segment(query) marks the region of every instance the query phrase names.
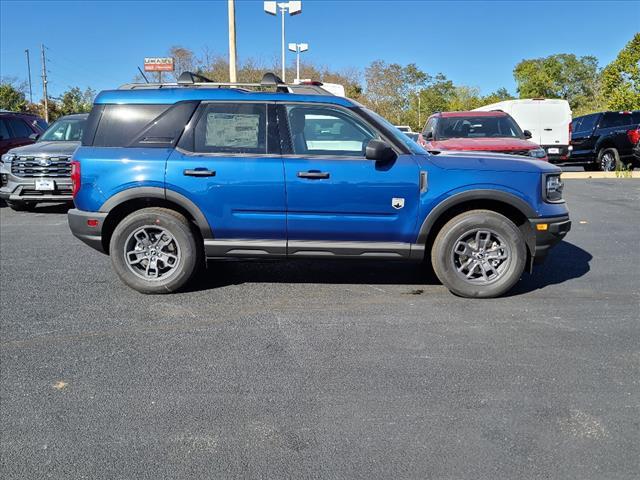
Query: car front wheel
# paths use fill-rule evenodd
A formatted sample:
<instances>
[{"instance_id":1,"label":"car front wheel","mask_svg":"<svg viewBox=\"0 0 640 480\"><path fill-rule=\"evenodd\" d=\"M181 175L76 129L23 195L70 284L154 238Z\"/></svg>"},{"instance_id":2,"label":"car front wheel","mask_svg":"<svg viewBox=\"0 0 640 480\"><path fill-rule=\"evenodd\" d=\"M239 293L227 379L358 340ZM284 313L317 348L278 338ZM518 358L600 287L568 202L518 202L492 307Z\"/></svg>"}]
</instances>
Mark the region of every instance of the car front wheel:
<instances>
[{"instance_id":1,"label":"car front wheel","mask_svg":"<svg viewBox=\"0 0 640 480\"><path fill-rule=\"evenodd\" d=\"M442 283L452 292L463 297L478 298L490 298L502 295L511 289L520 278L524 270L527 256L525 242L522 234L516 225L506 217L496 212L485 210L473 210L456 216L443 226L435 240L431 254L434 271Z\"/></svg>"},{"instance_id":2,"label":"car front wheel","mask_svg":"<svg viewBox=\"0 0 640 480\"><path fill-rule=\"evenodd\" d=\"M135 212L124 218L116 227L110 241L109 252L114 269L121 279L132 288L142 293L167 293L175 291L187 284L202 261L202 250L192 227L187 219L181 214L172 210L163 208L146 208Z\"/></svg>"}]
</instances>

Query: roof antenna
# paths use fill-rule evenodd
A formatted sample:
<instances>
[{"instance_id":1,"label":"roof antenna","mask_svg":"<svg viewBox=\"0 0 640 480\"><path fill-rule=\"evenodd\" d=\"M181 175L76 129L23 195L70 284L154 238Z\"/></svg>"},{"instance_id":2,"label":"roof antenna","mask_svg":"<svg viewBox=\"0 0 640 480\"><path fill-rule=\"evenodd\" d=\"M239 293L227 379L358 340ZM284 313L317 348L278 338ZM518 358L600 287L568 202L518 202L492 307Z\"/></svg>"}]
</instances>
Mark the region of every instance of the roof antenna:
<instances>
[{"instance_id":1,"label":"roof antenna","mask_svg":"<svg viewBox=\"0 0 640 480\"><path fill-rule=\"evenodd\" d=\"M149 81L144 73L140 68L139 66L137 67L140 73L146 82L147 83L149 83Z\"/></svg>"}]
</instances>

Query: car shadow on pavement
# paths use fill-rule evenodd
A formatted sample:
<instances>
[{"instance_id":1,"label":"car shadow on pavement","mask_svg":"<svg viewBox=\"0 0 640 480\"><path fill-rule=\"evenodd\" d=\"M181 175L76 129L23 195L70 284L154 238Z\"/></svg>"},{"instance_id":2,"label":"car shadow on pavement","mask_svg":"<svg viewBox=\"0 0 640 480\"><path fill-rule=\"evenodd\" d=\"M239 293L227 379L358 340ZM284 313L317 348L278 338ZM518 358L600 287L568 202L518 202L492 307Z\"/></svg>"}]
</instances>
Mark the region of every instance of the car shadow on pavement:
<instances>
[{"instance_id":1,"label":"car shadow on pavement","mask_svg":"<svg viewBox=\"0 0 640 480\"><path fill-rule=\"evenodd\" d=\"M201 272L198 279L190 284L184 291L199 291L247 283L271 283L330 284L407 285L419 286L436 285L440 284L429 263L389 262L362 260L291 260L287 261L275 260L248 260L226 261L208 261L207 269ZM583 276L590 270L591 254L571 243L562 242L552 249L544 264L536 265L532 274L525 273L517 285L506 296L520 295Z\"/></svg>"},{"instance_id":2,"label":"car shadow on pavement","mask_svg":"<svg viewBox=\"0 0 640 480\"><path fill-rule=\"evenodd\" d=\"M73 205L69 203L47 203L43 204L38 204L27 210L19 213L29 214L30 213L43 213L62 214L66 214L69 209L73 208ZM0 200L0 208L10 208L4 200Z\"/></svg>"},{"instance_id":3,"label":"car shadow on pavement","mask_svg":"<svg viewBox=\"0 0 640 480\"><path fill-rule=\"evenodd\" d=\"M201 272L198 279L184 291L198 291L244 283L357 284L392 285L435 285L440 284L429 264L390 261L386 262L363 260L291 260L287 261L277 260L270 261L260 260L253 261L247 260L223 261L208 261L206 270Z\"/></svg>"},{"instance_id":4,"label":"car shadow on pavement","mask_svg":"<svg viewBox=\"0 0 640 480\"><path fill-rule=\"evenodd\" d=\"M589 263L593 258L590 253L575 245L562 240L559 244L552 248L543 264L535 265L532 274L525 273L517 284L507 295L512 296L526 293L553 285L560 284L573 279L579 278L585 275L590 269Z\"/></svg>"}]
</instances>

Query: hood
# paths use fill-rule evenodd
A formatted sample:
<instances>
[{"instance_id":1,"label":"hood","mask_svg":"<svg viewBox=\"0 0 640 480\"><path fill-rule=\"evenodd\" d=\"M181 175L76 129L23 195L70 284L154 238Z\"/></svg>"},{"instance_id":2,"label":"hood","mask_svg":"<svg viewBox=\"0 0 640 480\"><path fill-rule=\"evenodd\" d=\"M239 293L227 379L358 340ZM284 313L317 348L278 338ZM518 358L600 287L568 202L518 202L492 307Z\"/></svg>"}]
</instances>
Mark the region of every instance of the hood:
<instances>
[{"instance_id":1,"label":"hood","mask_svg":"<svg viewBox=\"0 0 640 480\"><path fill-rule=\"evenodd\" d=\"M431 142L432 148L446 150L490 150L494 151L519 150L529 150L538 148L538 145L525 139L500 137L501 138L453 138Z\"/></svg>"},{"instance_id":2,"label":"hood","mask_svg":"<svg viewBox=\"0 0 640 480\"><path fill-rule=\"evenodd\" d=\"M37 142L32 144L11 149L8 153L24 156L56 156L60 155L67 156L71 156L80 144L80 142L72 141L52 141L50 142L44 141L42 142Z\"/></svg>"},{"instance_id":3,"label":"hood","mask_svg":"<svg viewBox=\"0 0 640 480\"><path fill-rule=\"evenodd\" d=\"M480 170L502 172L508 171L517 172L546 173L557 173L562 172L560 168L547 162L532 158L530 159L524 156L485 152L455 151L441 151L439 152L431 152L428 156L428 160L433 164L442 169L459 170Z\"/></svg>"}]
</instances>

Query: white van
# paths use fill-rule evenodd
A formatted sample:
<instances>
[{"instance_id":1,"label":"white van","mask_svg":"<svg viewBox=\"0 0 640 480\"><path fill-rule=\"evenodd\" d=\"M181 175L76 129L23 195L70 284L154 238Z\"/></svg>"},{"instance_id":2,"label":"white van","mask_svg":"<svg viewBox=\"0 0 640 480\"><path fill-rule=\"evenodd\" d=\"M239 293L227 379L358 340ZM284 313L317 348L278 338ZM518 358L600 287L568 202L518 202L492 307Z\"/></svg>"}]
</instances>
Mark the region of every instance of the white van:
<instances>
[{"instance_id":1,"label":"white van","mask_svg":"<svg viewBox=\"0 0 640 480\"><path fill-rule=\"evenodd\" d=\"M475 109L479 111L485 111L500 110L506 112L514 118L522 130L527 130L531 132L532 136L531 140L540 145L546 150L550 162L558 163L568 160L571 149L570 145L572 114L569 104L566 100L558 99L520 99L498 102Z\"/></svg>"}]
</instances>

